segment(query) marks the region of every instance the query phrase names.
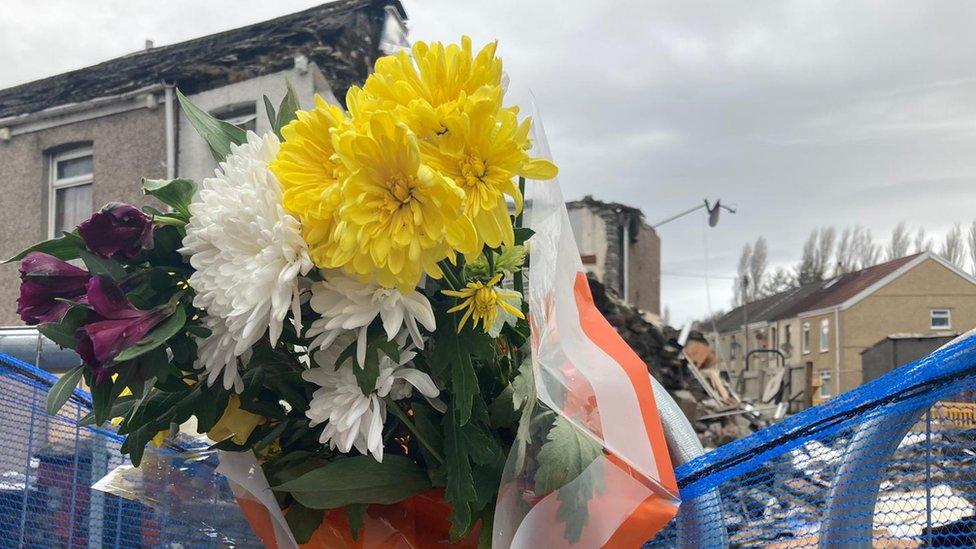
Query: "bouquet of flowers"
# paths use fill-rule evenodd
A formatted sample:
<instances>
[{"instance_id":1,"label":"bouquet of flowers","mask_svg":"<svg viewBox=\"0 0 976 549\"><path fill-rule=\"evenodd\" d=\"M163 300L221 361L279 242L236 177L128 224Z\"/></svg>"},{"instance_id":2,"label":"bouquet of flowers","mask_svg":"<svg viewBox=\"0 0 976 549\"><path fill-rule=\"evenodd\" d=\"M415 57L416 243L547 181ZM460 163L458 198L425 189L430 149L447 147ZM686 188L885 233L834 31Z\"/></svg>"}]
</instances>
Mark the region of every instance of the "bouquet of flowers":
<instances>
[{"instance_id":1,"label":"bouquet of flowers","mask_svg":"<svg viewBox=\"0 0 976 549\"><path fill-rule=\"evenodd\" d=\"M132 463L138 466L148 443L163 444L182 427L208 436L226 461L228 477L242 487L241 504L259 531L262 513L278 526L261 534L270 547L309 542L327 547L389 539L390 529L413 547L448 543L525 547L541 542L583 547L646 539L674 514L675 488L645 368L592 307L557 186L545 182L558 174L555 164L530 151L545 150L540 134L515 106L505 106L502 64L492 43L475 53L467 37L460 44L418 43L410 51L382 58L362 86L349 89L345 110L316 97L314 108L302 110L290 89L277 108L264 97L272 132L260 136L214 118L178 94L182 109L220 162L214 177L203 180L142 180L143 189L167 208L109 204L74 230L18 253L22 282L18 313L59 345L76 350L84 363L61 378L48 395L48 412L55 413L82 380L90 388L94 407L85 424L115 423ZM532 238L531 300L525 296L530 230L522 221L527 179L538 190L533 215L545 232Z\"/></svg>"}]
</instances>

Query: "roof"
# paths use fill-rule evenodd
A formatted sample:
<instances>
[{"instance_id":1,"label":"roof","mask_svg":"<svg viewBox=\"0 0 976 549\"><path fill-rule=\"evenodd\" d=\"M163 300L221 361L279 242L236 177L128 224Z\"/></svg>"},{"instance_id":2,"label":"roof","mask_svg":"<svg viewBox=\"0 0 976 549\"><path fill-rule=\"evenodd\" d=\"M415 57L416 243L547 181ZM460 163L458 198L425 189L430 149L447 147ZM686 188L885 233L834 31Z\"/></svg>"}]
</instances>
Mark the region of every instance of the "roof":
<instances>
[{"instance_id":1,"label":"roof","mask_svg":"<svg viewBox=\"0 0 976 549\"><path fill-rule=\"evenodd\" d=\"M772 321L795 317L805 312L820 310L840 305L860 294L920 257L924 254L913 254L864 269L835 277L826 281L811 283L751 302L735 308L715 321L715 327L720 334L741 329L744 317L744 308L750 324Z\"/></svg>"},{"instance_id":2,"label":"roof","mask_svg":"<svg viewBox=\"0 0 976 549\"><path fill-rule=\"evenodd\" d=\"M826 281L819 283L820 289L809 294L806 298L799 300L783 312L782 319L795 316L803 312L824 309L839 305L854 297L923 254L913 254L860 270L838 276Z\"/></svg>"},{"instance_id":3,"label":"roof","mask_svg":"<svg viewBox=\"0 0 976 549\"><path fill-rule=\"evenodd\" d=\"M580 200L570 201L566 203L567 209L582 208L586 208L609 211L616 213L626 213L638 216L643 221L643 212L638 208L615 202L607 202L593 198L593 195L586 195Z\"/></svg>"},{"instance_id":4,"label":"roof","mask_svg":"<svg viewBox=\"0 0 976 549\"><path fill-rule=\"evenodd\" d=\"M365 79L379 51L379 43L386 6L393 6L405 19L405 14L399 0L339 0L285 16L175 44L149 49L113 59L88 67L0 90L0 119L37 112L50 108L133 92L163 82L174 84L189 94L293 67L295 56L302 54L315 63L327 78L338 99L343 100L347 89L352 85Z\"/></svg>"}]
</instances>

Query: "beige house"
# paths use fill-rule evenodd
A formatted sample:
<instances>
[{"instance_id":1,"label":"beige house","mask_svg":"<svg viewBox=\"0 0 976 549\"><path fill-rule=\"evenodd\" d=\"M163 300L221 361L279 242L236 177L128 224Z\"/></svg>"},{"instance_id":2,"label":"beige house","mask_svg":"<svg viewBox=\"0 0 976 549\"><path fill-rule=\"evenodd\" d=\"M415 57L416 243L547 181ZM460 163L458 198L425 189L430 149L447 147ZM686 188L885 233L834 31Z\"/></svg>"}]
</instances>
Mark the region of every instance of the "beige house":
<instances>
[{"instance_id":1,"label":"beige house","mask_svg":"<svg viewBox=\"0 0 976 549\"><path fill-rule=\"evenodd\" d=\"M268 94L277 105L290 81L303 107L311 107L315 93L334 104L341 104L348 88L365 80L378 56L393 52L406 44L405 14L399 0L338 0L279 18L175 44L158 47L147 41L146 49L88 67L0 90L0 184L4 193L0 205L0 256L7 258L30 244L68 231L110 200L142 205L146 201L141 192L140 179L184 177L198 180L211 175L216 165L208 149L181 111L174 95L177 87L200 107L243 128L263 132L269 130L262 94ZM0 266L0 327L21 324L15 310L19 284L16 265Z\"/></svg>"},{"instance_id":2,"label":"beige house","mask_svg":"<svg viewBox=\"0 0 976 549\"><path fill-rule=\"evenodd\" d=\"M762 372L780 361L789 366L812 365L813 386L819 387L814 396L814 403L857 387L862 381L860 353L891 334L902 333L926 334L952 334L964 332L976 327L976 279L931 252L904 257L822 282L809 284L738 307L716 321L714 326L701 326L717 349L721 363L733 377L745 379L746 396L754 396L761 386ZM747 350L751 356L748 371L743 372ZM748 324L748 341L743 336L743 327Z\"/></svg>"}]
</instances>

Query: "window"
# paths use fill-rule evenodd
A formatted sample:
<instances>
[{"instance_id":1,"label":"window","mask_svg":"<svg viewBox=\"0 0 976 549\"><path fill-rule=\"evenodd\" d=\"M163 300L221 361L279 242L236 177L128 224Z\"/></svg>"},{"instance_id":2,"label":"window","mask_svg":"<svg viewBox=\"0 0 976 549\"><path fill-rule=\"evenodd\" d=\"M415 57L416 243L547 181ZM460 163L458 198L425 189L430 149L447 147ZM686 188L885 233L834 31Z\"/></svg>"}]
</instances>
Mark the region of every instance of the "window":
<instances>
[{"instance_id":1,"label":"window","mask_svg":"<svg viewBox=\"0 0 976 549\"><path fill-rule=\"evenodd\" d=\"M810 326L809 322L804 322L802 325L802 337L801 341L802 345L802 351L805 355L810 352Z\"/></svg>"},{"instance_id":2,"label":"window","mask_svg":"<svg viewBox=\"0 0 976 549\"><path fill-rule=\"evenodd\" d=\"M777 328L774 326L770 328L770 338L769 338L771 346L775 349L778 343L777 335Z\"/></svg>"},{"instance_id":3,"label":"window","mask_svg":"<svg viewBox=\"0 0 976 549\"><path fill-rule=\"evenodd\" d=\"M48 228L49 237L55 237L73 229L90 216L93 210L93 158L91 148L85 147L51 155L50 160L50 174Z\"/></svg>"},{"instance_id":4,"label":"window","mask_svg":"<svg viewBox=\"0 0 976 549\"><path fill-rule=\"evenodd\" d=\"M825 352L829 350L829 319L823 319L820 323L820 335L819 348L820 352Z\"/></svg>"},{"instance_id":5,"label":"window","mask_svg":"<svg viewBox=\"0 0 976 549\"><path fill-rule=\"evenodd\" d=\"M248 103L233 105L216 110L212 113L215 117L240 128L246 131L256 131L256 122L257 118L256 111L256 104L252 102Z\"/></svg>"},{"instance_id":6,"label":"window","mask_svg":"<svg viewBox=\"0 0 976 549\"><path fill-rule=\"evenodd\" d=\"M782 348L786 354L791 355L793 350L792 341L792 324L787 324L784 328L784 343Z\"/></svg>"},{"instance_id":7,"label":"window","mask_svg":"<svg viewBox=\"0 0 976 549\"><path fill-rule=\"evenodd\" d=\"M820 383L820 387L819 394L821 398L827 398L831 397L832 373L829 371L819 371Z\"/></svg>"},{"instance_id":8,"label":"window","mask_svg":"<svg viewBox=\"0 0 976 549\"><path fill-rule=\"evenodd\" d=\"M932 309L930 312L930 328L934 330L946 330L951 329L951 318L949 309Z\"/></svg>"},{"instance_id":9,"label":"window","mask_svg":"<svg viewBox=\"0 0 976 549\"><path fill-rule=\"evenodd\" d=\"M739 345L737 338L733 336L730 343L729 348L729 360L735 360L737 356L737 352Z\"/></svg>"}]
</instances>

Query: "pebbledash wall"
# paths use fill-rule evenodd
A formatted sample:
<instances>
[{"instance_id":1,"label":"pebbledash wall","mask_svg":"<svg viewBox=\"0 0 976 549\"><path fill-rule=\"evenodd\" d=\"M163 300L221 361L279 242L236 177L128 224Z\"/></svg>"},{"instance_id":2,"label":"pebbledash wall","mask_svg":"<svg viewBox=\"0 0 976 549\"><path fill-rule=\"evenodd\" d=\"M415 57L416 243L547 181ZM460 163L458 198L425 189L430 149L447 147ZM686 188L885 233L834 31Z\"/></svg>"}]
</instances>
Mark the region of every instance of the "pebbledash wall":
<instances>
[{"instance_id":1,"label":"pebbledash wall","mask_svg":"<svg viewBox=\"0 0 976 549\"><path fill-rule=\"evenodd\" d=\"M144 108L12 136L8 141L0 141L0 256L7 258L23 248L48 237L49 166L52 155L73 147L91 146L93 159L93 206L97 208L112 200L140 204L146 203L139 187L142 177L160 178L166 176L165 114L163 105L152 108ZM15 311L19 285L17 265L0 266L0 325L20 324Z\"/></svg>"}]
</instances>

